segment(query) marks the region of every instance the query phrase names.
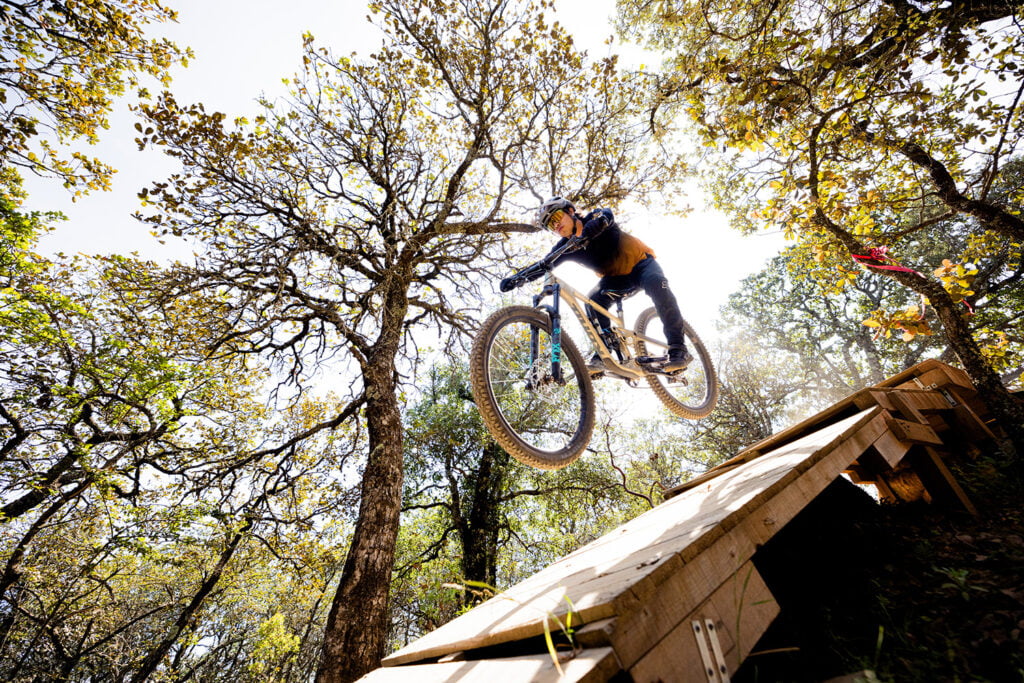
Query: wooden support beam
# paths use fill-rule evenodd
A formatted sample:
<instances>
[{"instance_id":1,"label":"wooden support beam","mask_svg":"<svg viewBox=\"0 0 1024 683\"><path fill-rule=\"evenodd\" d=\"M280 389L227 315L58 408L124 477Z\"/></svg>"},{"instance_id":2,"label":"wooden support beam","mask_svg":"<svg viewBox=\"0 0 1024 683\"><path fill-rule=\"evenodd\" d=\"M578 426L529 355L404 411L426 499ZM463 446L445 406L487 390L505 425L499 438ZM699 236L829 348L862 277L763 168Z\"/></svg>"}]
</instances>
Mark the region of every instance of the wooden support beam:
<instances>
[{"instance_id":1,"label":"wooden support beam","mask_svg":"<svg viewBox=\"0 0 1024 683\"><path fill-rule=\"evenodd\" d=\"M933 500L947 504L959 504L971 514L975 516L979 516L978 510L962 488L955 479L943 460L942 455L934 448L926 447L911 455L911 464L917 474Z\"/></svg>"},{"instance_id":2,"label":"wooden support beam","mask_svg":"<svg viewBox=\"0 0 1024 683\"><path fill-rule=\"evenodd\" d=\"M899 466L888 472L881 474L879 480L884 483L887 489L892 495L894 500L900 502L913 502L922 500L929 503L933 500L930 492L924 485L916 469L908 462L903 462Z\"/></svg>"},{"instance_id":3,"label":"wooden support beam","mask_svg":"<svg viewBox=\"0 0 1024 683\"><path fill-rule=\"evenodd\" d=\"M918 374L914 379L899 385L895 388L921 388L925 389L952 386L957 386L967 390L975 391L973 384L964 372L950 366L939 363L934 366Z\"/></svg>"},{"instance_id":4,"label":"wooden support beam","mask_svg":"<svg viewBox=\"0 0 1024 683\"><path fill-rule=\"evenodd\" d=\"M887 467L877 468L878 463L867 460L864 460L864 464L869 466L874 465L873 471L877 474L882 473L896 467L906 454L910 448L911 444L898 438L891 430L886 430L872 445L875 452L880 455Z\"/></svg>"},{"instance_id":5,"label":"wooden support beam","mask_svg":"<svg viewBox=\"0 0 1024 683\"><path fill-rule=\"evenodd\" d=\"M954 413L955 419L958 425L965 433L969 440L974 441L994 441L996 436L988 426L969 405L963 403L958 405L954 409Z\"/></svg>"},{"instance_id":6,"label":"wooden support beam","mask_svg":"<svg viewBox=\"0 0 1024 683\"><path fill-rule=\"evenodd\" d=\"M890 418L887 422L890 430L896 438L901 441L918 444L937 445L942 445L943 441L928 424L923 424L916 422L894 418Z\"/></svg>"}]
</instances>

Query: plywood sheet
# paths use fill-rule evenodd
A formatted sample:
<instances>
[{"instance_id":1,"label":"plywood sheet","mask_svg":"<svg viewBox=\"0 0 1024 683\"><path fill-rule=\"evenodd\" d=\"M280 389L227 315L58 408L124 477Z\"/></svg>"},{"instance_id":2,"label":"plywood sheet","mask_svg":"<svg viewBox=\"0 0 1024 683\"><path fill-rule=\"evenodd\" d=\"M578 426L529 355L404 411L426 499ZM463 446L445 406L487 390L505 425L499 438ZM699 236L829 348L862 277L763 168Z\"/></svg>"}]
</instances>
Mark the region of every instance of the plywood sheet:
<instances>
[{"instance_id":1,"label":"plywood sheet","mask_svg":"<svg viewBox=\"0 0 1024 683\"><path fill-rule=\"evenodd\" d=\"M466 661L408 665L395 668L379 668L359 679L359 683L512 683L566 683L570 682L593 683L606 681L620 670L611 648L584 650L569 658L563 655L560 662L562 676L558 672L550 655L546 653L526 656Z\"/></svg>"},{"instance_id":2,"label":"plywood sheet","mask_svg":"<svg viewBox=\"0 0 1024 683\"><path fill-rule=\"evenodd\" d=\"M700 634L695 633L693 626L695 620L704 626L709 619L724 656L728 674L734 673L779 612L779 606L751 562L747 562L724 583L700 606L685 616L672 631L652 648L629 670L636 681L652 681L663 678L666 671L678 672L681 680L699 680L703 665L697 638L711 638L707 628ZM672 609L673 605L666 603L660 609ZM711 680L719 680L711 674Z\"/></svg>"},{"instance_id":3,"label":"plywood sheet","mask_svg":"<svg viewBox=\"0 0 1024 683\"><path fill-rule=\"evenodd\" d=\"M884 413L879 412L867 422L860 424L855 432L849 433L834 447L824 449L815 457L807 460L759 497L758 504L729 531L715 540L659 584L653 597L633 609L622 609L613 638L617 656L624 667L631 667L663 636L676 628L683 616L696 607L736 572L742 572L742 565L752 558L757 548L768 540L823 490L886 429ZM672 609L663 609L663 605L670 605ZM680 556L691 552L689 547Z\"/></svg>"},{"instance_id":4,"label":"plywood sheet","mask_svg":"<svg viewBox=\"0 0 1024 683\"><path fill-rule=\"evenodd\" d=\"M737 525L755 509L842 443L853 455L825 476L827 482L833 479L871 443L885 424L879 408L872 408L841 421L736 468L705 484L670 500L560 560L526 580L386 658L384 664L390 666L542 634L544 620L567 613L570 600L576 613L586 622L614 616L625 606L645 601L665 579ZM792 492L796 512L817 494L815 487ZM875 432L868 436L858 434L860 429L877 417ZM717 577L717 587L729 576Z\"/></svg>"}]
</instances>

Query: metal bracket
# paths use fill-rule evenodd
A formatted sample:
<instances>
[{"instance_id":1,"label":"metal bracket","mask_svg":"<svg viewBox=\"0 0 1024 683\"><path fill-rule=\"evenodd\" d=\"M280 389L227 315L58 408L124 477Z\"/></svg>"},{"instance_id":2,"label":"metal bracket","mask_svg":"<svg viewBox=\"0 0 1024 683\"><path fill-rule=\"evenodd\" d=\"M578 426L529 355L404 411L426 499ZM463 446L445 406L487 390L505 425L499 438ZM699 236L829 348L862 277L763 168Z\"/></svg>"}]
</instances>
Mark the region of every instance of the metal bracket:
<instances>
[{"instance_id":1,"label":"metal bracket","mask_svg":"<svg viewBox=\"0 0 1024 683\"><path fill-rule=\"evenodd\" d=\"M708 639L711 643L718 670L722 683L729 683L730 679L728 670L718 636L718 631L715 626L714 622L710 619L705 619L705 628Z\"/></svg>"},{"instance_id":2,"label":"metal bracket","mask_svg":"<svg viewBox=\"0 0 1024 683\"><path fill-rule=\"evenodd\" d=\"M708 683L729 683L730 678L714 622L710 619L704 619L703 623L699 620L693 620L691 624L704 668L704 672Z\"/></svg>"}]
</instances>

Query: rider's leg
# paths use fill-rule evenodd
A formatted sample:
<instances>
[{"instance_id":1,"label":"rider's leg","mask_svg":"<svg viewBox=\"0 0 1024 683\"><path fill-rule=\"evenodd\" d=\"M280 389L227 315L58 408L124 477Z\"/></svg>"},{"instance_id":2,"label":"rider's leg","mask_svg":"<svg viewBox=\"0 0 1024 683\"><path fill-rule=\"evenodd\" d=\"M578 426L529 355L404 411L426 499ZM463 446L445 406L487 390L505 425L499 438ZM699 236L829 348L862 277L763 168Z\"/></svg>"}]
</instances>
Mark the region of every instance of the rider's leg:
<instances>
[{"instance_id":1,"label":"rider's leg","mask_svg":"<svg viewBox=\"0 0 1024 683\"><path fill-rule=\"evenodd\" d=\"M609 310L614 299L609 292L625 288L627 278L622 276L609 276L601 278L597 285L588 295L589 299L603 308ZM608 317L587 304L586 308L589 319L594 323L610 351L618 352L617 341L610 329L610 321ZM593 374L604 370L604 363L599 354L595 352L588 362L588 367Z\"/></svg>"},{"instance_id":2,"label":"rider's leg","mask_svg":"<svg viewBox=\"0 0 1024 683\"><path fill-rule=\"evenodd\" d=\"M661 320L669 350L669 364L679 368L686 366L689 354L686 348L683 327L683 320L678 304L661 267L653 257L649 257L637 263L630 275L651 299Z\"/></svg>"},{"instance_id":3,"label":"rider's leg","mask_svg":"<svg viewBox=\"0 0 1024 683\"><path fill-rule=\"evenodd\" d=\"M603 308L608 310L612 302L612 297L606 292L606 288L601 285L609 278L602 278L594 289L587 295L589 299ZM600 331L607 331L610 325L610 321L608 317L587 304L586 308L588 316L595 324Z\"/></svg>"},{"instance_id":4,"label":"rider's leg","mask_svg":"<svg viewBox=\"0 0 1024 683\"><path fill-rule=\"evenodd\" d=\"M624 291L636 287L629 275L625 276L606 276L601 278L594 289L587 295L589 299L606 310L610 310L613 300L611 292ZM607 316L599 312L588 304L586 308L588 315L602 333L608 331L610 327L610 322Z\"/></svg>"}]
</instances>

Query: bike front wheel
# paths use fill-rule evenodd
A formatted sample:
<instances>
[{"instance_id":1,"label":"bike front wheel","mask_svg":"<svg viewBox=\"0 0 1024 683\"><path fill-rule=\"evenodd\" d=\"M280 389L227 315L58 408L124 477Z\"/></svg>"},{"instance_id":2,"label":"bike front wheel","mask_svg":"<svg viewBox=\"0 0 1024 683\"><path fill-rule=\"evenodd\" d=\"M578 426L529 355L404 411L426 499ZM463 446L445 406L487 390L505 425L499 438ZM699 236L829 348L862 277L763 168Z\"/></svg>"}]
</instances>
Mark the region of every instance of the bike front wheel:
<instances>
[{"instance_id":1,"label":"bike front wheel","mask_svg":"<svg viewBox=\"0 0 1024 683\"><path fill-rule=\"evenodd\" d=\"M711 413L717 403L719 392L716 373L709 353L692 327L684 321L683 326L686 344L694 359L686 369L675 373L652 373L647 375L647 381L657 397L674 415L690 419L699 419ZM656 346L637 339L636 345L639 356L662 355L668 352L659 317L652 306L639 315L635 328L636 334L648 337L660 343ZM647 329L652 320L654 325Z\"/></svg>"},{"instance_id":2,"label":"bike front wheel","mask_svg":"<svg viewBox=\"0 0 1024 683\"><path fill-rule=\"evenodd\" d=\"M511 455L525 464L542 469L559 469L575 461L589 444L594 424L595 407L592 383L582 357L571 339L562 333L560 352L561 380L552 377L552 343L550 318L542 312L525 306L511 306L498 310L486 320L474 342L470 360L471 389L480 414L491 435ZM535 334L537 347L535 351L530 350Z\"/></svg>"}]
</instances>

